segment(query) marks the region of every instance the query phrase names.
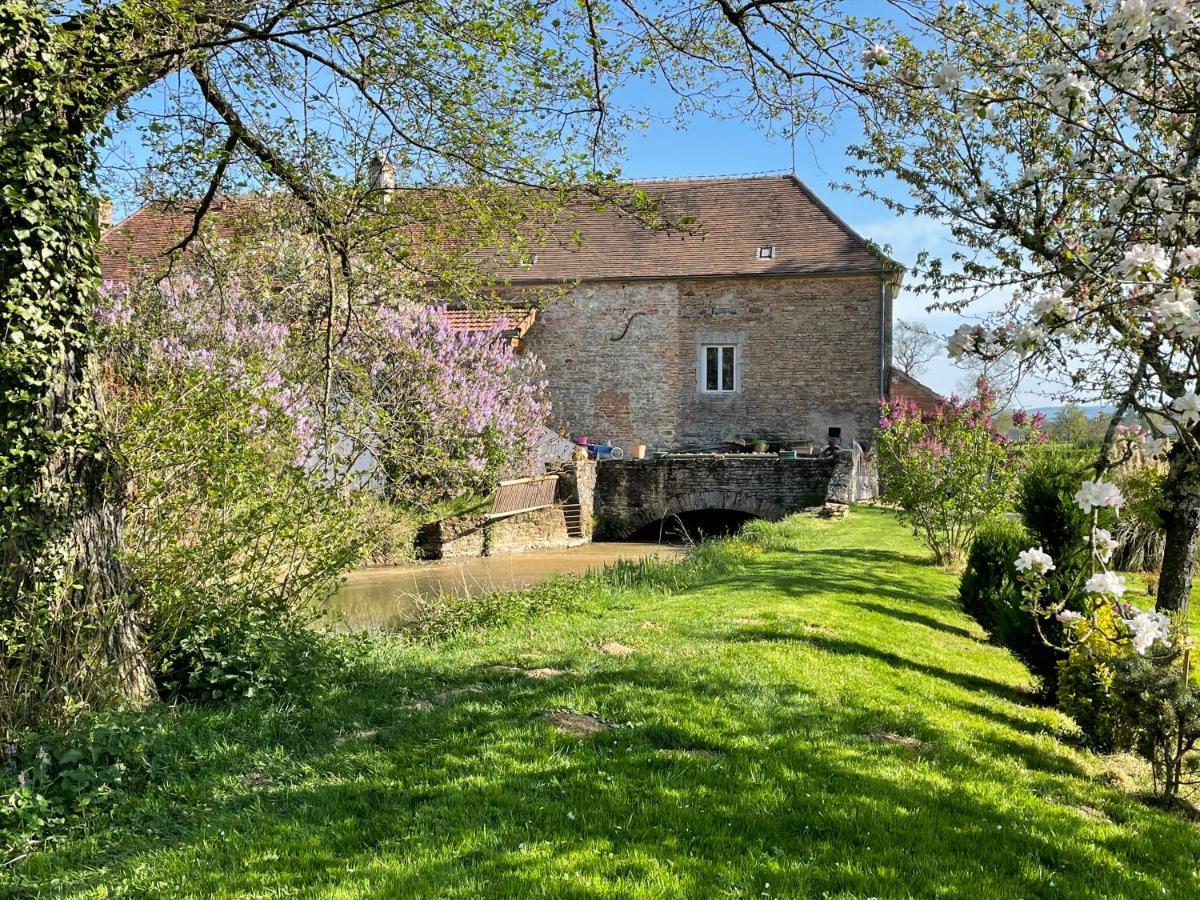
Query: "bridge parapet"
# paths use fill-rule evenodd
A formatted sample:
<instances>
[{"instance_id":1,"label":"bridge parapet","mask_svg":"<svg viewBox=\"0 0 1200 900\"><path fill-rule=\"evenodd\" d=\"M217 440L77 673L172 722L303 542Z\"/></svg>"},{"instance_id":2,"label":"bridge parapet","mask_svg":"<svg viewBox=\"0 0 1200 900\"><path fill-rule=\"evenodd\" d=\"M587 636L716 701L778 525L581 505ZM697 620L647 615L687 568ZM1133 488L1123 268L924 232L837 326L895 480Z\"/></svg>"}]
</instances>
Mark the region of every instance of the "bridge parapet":
<instances>
[{"instance_id":1,"label":"bridge parapet","mask_svg":"<svg viewBox=\"0 0 1200 900\"><path fill-rule=\"evenodd\" d=\"M594 506L596 515L608 537L625 537L668 516L705 510L730 510L765 519L778 519L799 511L834 504L843 506L852 501L856 477L854 452L845 449L831 457L805 457L784 460L772 454L677 454L664 459L606 461L597 466Z\"/></svg>"}]
</instances>

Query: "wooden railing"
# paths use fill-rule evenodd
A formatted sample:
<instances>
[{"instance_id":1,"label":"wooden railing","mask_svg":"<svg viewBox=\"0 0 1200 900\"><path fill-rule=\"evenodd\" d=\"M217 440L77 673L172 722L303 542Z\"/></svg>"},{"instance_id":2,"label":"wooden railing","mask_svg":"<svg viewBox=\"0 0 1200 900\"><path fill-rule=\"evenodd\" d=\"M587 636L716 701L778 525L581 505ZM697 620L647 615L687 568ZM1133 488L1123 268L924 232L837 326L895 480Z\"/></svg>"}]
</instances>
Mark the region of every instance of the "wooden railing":
<instances>
[{"instance_id":1,"label":"wooden railing","mask_svg":"<svg viewBox=\"0 0 1200 900\"><path fill-rule=\"evenodd\" d=\"M503 481L498 485L488 518L496 518L534 510L553 505L558 475L545 475L536 477Z\"/></svg>"}]
</instances>

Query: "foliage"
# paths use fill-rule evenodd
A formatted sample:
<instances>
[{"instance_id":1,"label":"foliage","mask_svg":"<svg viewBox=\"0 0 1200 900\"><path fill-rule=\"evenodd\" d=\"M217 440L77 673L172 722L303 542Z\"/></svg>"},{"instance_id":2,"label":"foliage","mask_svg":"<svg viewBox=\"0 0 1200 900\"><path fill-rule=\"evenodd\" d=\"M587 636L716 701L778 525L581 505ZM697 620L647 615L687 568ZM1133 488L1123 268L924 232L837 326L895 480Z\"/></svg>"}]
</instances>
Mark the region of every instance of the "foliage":
<instances>
[{"instance_id":1,"label":"foliage","mask_svg":"<svg viewBox=\"0 0 1200 900\"><path fill-rule=\"evenodd\" d=\"M970 547L959 588L959 603L988 633L993 641L1005 647L1024 663L1037 678L1043 695L1053 695L1063 653L1047 644L1033 615L1021 605L1021 584L1013 567L1013 560L1020 551L1036 542L1026 527L1014 522L998 520L986 524L979 529ZM1041 626L1053 630L1053 624Z\"/></svg>"},{"instance_id":2,"label":"foliage","mask_svg":"<svg viewBox=\"0 0 1200 900\"><path fill-rule=\"evenodd\" d=\"M1097 628L1084 628L1079 644L1071 648L1067 656L1058 663L1056 699L1058 706L1075 720L1090 745L1100 752L1109 753L1133 748L1136 730L1128 715L1117 682L1118 665L1130 656L1130 647L1113 641L1108 635L1118 633L1111 609L1100 613Z\"/></svg>"},{"instance_id":3,"label":"foliage","mask_svg":"<svg viewBox=\"0 0 1200 900\"><path fill-rule=\"evenodd\" d=\"M128 722L98 718L65 734L36 735L24 733L0 745L0 865L23 852L34 842L44 841L60 831L71 821L94 813L112 798L114 793L126 780L130 762L137 760L144 750L144 729Z\"/></svg>"},{"instance_id":4,"label":"foliage","mask_svg":"<svg viewBox=\"0 0 1200 900\"><path fill-rule=\"evenodd\" d=\"M485 329L469 330L453 325L444 308L409 304L398 308L378 306L371 321L347 340L345 352L356 371L349 371L342 386L353 409L363 411L358 420L341 424L369 448L383 476L388 497L403 507L422 509L462 496L487 495L501 478L533 474L539 437L551 411L546 382L539 377L543 367L532 354L518 354L504 334L512 326L503 318Z\"/></svg>"},{"instance_id":5,"label":"foliage","mask_svg":"<svg viewBox=\"0 0 1200 900\"><path fill-rule=\"evenodd\" d=\"M320 441L318 413L310 392L309 358L271 300L253 280L218 282L184 273L165 280L109 289L96 312L105 348L112 419L129 467L131 486L126 532L127 564L141 591L148 652L158 680L177 694L217 696L219 691L247 694L259 687L250 669L257 659L273 671L280 666L272 654L296 642L292 612L320 602L332 594L342 573L359 558L369 537L360 504L335 475L306 468ZM223 686L223 676L205 674L219 654L229 657L223 665L243 687ZM266 670L260 677L273 684L277 677Z\"/></svg>"},{"instance_id":6,"label":"foliage","mask_svg":"<svg viewBox=\"0 0 1200 900\"><path fill-rule=\"evenodd\" d=\"M1195 209L1200 177L1194 109L1200 90L1200 48L1196 4L1067 0L1027 0L999 5L919 3L890 28L874 21L870 38L889 52L864 57L869 99L861 105L866 139L851 151L859 162L854 173L879 185L868 190L899 212L946 222L957 248L951 260L920 259L911 286L934 294L943 309L963 310L974 299L999 291L1012 298L978 324L963 324L949 341L951 354L961 359L986 360L1016 355L1024 371L1038 371L1078 402L1111 402L1118 418L1133 412L1149 426L1145 449L1159 451L1172 438L1162 513L1167 536L1158 600L1162 609L1185 609L1190 593L1193 545L1200 518L1200 308L1194 290L1200 271L1200 220ZM883 196L898 180L908 196Z\"/></svg>"},{"instance_id":7,"label":"foliage","mask_svg":"<svg viewBox=\"0 0 1200 900\"><path fill-rule=\"evenodd\" d=\"M1117 480L1127 501L1122 510L1122 515L1112 531L1118 545L1113 556L1113 567L1119 570L1157 572L1161 567L1165 538L1160 510L1162 504L1165 473L1161 465L1151 462L1142 465L1125 468L1118 473Z\"/></svg>"},{"instance_id":8,"label":"foliage","mask_svg":"<svg viewBox=\"0 0 1200 900\"><path fill-rule=\"evenodd\" d=\"M1029 455L1020 476L1016 505L1018 514L1039 547L1054 558L1056 569L1046 577L1056 580L1055 591L1060 594L1073 579L1091 563L1091 552L1084 538L1091 524L1088 515L1081 510L1075 499L1082 473L1078 460L1069 454L1049 450ZM1111 524L1112 513L1107 509L1102 524Z\"/></svg>"},{"instance_id":9,"label":"foliage","mask_svg":"<svg viewBox=\"0 0 1200 900\"><path fill-rule=\"evenodd\" d=\"M1169 802L1191 794L1200 783L1200 757L1195 752L1200 740L1200 689L1188 678L1181 678L1177 654L1156 658L1148 658L1135 654L1118 661L1115 689L1124 701L1124 713L1137 730L1137 745L1140 753L1151 762L1155 792Z\"/></svg>"},{"instance_id":10,"label":"foliage","mask_svg":"<svg viewBox=\"0 0 1200 900\"><path fill-rule=\"evenodd\" d=\"M314 617L273 598L264 602L244 601L238 605L199 603L174 635L173 644L166 649L159 676L163 692L172 699L195 701L228 701L266 695L300 695L315 688L346 662L342 642L313 628Z\"/></svg>"},{"instance_id":11,"label":"foliage","mask_svg":"<svg viewBox=\"0 0 1200 900\"><path fill-rule=\"evenodd\" d=\"M857 507L839 523L804 517L755 526L770 550L747 559L747 567L669 596L650 590L590 594L584 607L432 644L379 639L361 666L338 677L322 701L183 706L166 716L147 783L122 790L116 804L59 842L0 872L0 894L90 896L390 895L408 897L514 897L583 893L596 898L732 895L926 897L962 895L965 885L986 896L1191 896L1200 841L1195 824L1144 803L1121 785L1141 786L1138 762L1104 760L1061 739L1065 717L1029 701L1030 675L1009 653L978 639L978 628L955 605L956 576L927 564L926 554L888 510ZM558 733L546 713L563 708L598 715L611 730L582 738ZM565 671L545 681L489 668L497 664ZM628 657L606 656L595 648L614 639L637 651ZM1119 763L1125 782L1105 777Z\"/></svg>"},{"instance_id":12,"label":"foliage","mask_svg":"<svg viewBox=\"0 0 1200 900\"><path fill-rule=\"evenodd\" d=\"M984 382L978 383L975 397L961 402L952 399L931 414L922 413L914 404L900 399L884 403L876 439L883 498L898 505L903 515L933 554L935 564L948 565L959 562L980 525L1002 514L1011 502L1016 482L1019 448L994 433L990 415L993 397ZM1021 422L1028 439L1038 437L1037 422Z\"/></svg>"}]
</instances>

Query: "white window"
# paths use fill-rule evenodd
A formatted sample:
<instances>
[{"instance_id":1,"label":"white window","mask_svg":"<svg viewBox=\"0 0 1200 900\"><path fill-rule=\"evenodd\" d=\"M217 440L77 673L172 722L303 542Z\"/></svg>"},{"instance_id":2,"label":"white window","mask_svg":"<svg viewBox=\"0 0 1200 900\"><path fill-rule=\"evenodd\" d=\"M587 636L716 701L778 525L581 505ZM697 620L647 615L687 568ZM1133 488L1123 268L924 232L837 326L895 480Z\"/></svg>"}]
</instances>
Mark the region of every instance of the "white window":
<instances>
[{"instance_id":1,"label":"white window","mask_svg":"<svg viewBox=\"0 0 1200 900\"><path fill-rule=\"evenodd\" d=\"M701 356L702 371L700 381L702 390L706 393L731 393L735 391L737 356L736 345L703 345Z\"/></svg>"},{"instance_id":2,"label":"white window","mask_svg":"<svg viewBox=\"0 0 1200 900\"><path fill-rule=\"evenodd\" d=\"M775 245L764 245L758 247L757 255L759 259L773 259L775 256Z\"/></svg>"}]
</instances>

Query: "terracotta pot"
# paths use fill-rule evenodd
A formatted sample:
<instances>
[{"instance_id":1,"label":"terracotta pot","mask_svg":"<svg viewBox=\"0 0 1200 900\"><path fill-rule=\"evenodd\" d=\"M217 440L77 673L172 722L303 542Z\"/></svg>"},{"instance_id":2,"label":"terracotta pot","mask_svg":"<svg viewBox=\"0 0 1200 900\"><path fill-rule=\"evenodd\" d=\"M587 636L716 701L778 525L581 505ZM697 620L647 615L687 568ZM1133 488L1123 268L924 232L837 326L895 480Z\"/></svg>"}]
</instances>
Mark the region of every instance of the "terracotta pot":
<instances>
[{"instance_id":1,"label":"terracotta pot","mask_svg":"<svg viewBox=\"0 0 1200 900\"><path fill-rule=\"evenodd\" d=\"M641 460L645 458L647 449L646 444L634 443L631 448L631 458L635 460Z\"/></svg>"}]
</instances>

